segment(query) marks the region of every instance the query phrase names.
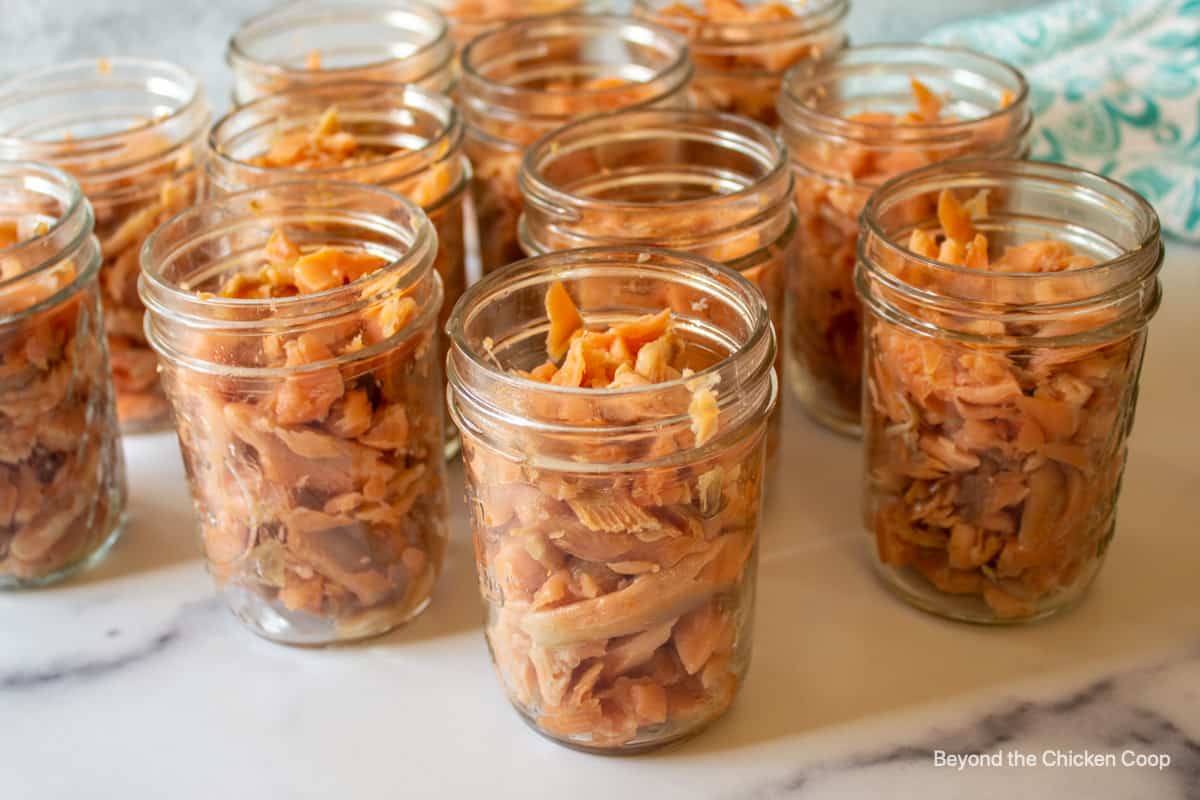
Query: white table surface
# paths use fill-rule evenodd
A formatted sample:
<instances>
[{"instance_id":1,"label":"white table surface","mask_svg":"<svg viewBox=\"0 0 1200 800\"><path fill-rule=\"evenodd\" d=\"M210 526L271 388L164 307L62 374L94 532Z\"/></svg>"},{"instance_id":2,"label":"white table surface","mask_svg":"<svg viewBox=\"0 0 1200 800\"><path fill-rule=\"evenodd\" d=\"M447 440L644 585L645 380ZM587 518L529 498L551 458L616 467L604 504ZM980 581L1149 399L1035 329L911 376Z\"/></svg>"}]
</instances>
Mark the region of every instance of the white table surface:
<instances>
[{"instance_id":1,"label":"white table surface","mask_svg":"<svg viewBox=\"0 0 1200 800\"><path fill-rule=\"evenodd\" d=\"M788 404L784 447L763 534L755 654L747 685L728 716L700 737L649 755L622 760L582 755L548 743L529 731L507 705L489 666L467 528L461 510L455 515L449 566L430 609L411 626L365 646L317 651L282 648L249 635L220 607L200 560L176 443L167 435L128 441L132 520L124 538L99 568L50 590L0 596L0 799L60 798L369 800L396 797L719 798L1200 798L1200 381L1200 250L1172 245L1164 273L1166 300L1152 331L1115 541L1105 568L1083 604L1056 619L1019 628L987 629L943 622L910 609L888 595L871 574L858 517L859 456L857 443L823 432ZM121 53L176 58L197 68L219 108L228 93L220 49L237 20L267 5L263 0L85 0L59 5L2 0L4 72L63 58ZM900 9L882 0L859 0L850 19L856 40L913 38L938 20L1010 5L1002 0L919 1ZM936 750L1010 754L1167 754L1170 767L936 767Z\"/></svg>"},{"instance_id":2,"label":"white table surface","mask_svg":"<svg viewBox=\"0 0 1200 800\"><path fill-rule=\"evenodd\" d=\"M411 626L364 646L309 651L270 644L243 630L218 602L199 558L176 442L168 434L127 441L133 518L124 538L100 567L50 590L0 595L0 798L362 798L486 796L492 798L741 797L1032 797L1195 798L1200 796L1200 464L1200 416L1194 411L1200 392L1200 252L1176 246L1164 271L1166 301L1153 326L1115 540L1099 579L1083 604L1048 622L994 630L939 621L897 602L873 578L858 521L859 449L856 443L822 431L789 404L783 451L763 531L755 652L748 682L729 716L698 738L650 755L627 759L587 756L556 746L530 732L506 704L488 661L465 515L456 509L449 566L429 610ZM960 771L933 765L937 749L949 752L1067 752L1168 754L1169 768L977 768ZM461 471L455 467L453 492L461 494Z\"/></svg>"}]
</instances>

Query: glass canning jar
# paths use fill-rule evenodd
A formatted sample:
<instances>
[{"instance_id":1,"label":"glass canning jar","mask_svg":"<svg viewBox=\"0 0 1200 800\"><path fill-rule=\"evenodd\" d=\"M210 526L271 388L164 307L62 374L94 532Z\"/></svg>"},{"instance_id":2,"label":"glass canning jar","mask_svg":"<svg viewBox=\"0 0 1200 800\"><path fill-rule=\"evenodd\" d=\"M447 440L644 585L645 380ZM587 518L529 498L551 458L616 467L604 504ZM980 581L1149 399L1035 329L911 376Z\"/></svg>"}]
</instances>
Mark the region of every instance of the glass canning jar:
<instances>
[{"instance_id":1,"label":"glass canning jar","mask_svg":"<svg viewBox=\"0 0 1200 800\"><path fill-rule=\"evenodd\" d=\"M507 25L477 38L462 52L462 104L467 130L466 149L474 167L474 194L480 228L482 270L486 273L523 257L516 230L523 204L516 179L525 149L541 136L583 116L642 106L681 108L688 105L685 90L691 75L685 40L676 33L628 18L597 15L561 15L535 18Z\"/></svg>"},{"instance_id":2,"label":"glass canning jar","mask_svg":"<svg viewBox=\"0 0 1200 800\"><path fill-rule=\"evenodd\" d=\"M417 0L294 0L248 20L230 39L225 58L234 75L234 104L241 104L279 91L322 83L362 80L415 84L435 92L450 93L455 83L454 47L446 20L435 8Z\"/></svg>"},{"instance_id":3,"label":"glass canning jar","mask_svg":"<svg viewBox=\"0 0 1200 800\"><path fill-rule=\"evenodd\" d=\"M160 387L155 356L143 337L143 308L137 294L138 254L146 236L159 224L197 200L204 136L212 116L198 80L186 70L168 63L120 58L72 62L22 74L0 85L0 158L25 159L51 164L75 176L92 206L103 259L99 280L121 427L127 433L169 429L169 409Z\"/></svg>"},{"instance_id":4,"label":"glass canning jar","mask_svg":"<svg viewBox=\"0 0 1200 800\"><path fill-rule=\"evenodd\" d=\"M450 22L451 35L459 47L463 47L476 37L501 25L526 18L583 11L592 4L584 0L433 0L433 3Z\"/></svg>"},{"instance_id":5,"label":"glass canning jar","mask_svg":"<svg viewBox=\"0 0 1200 800\"><path fill-rule=\"evenodd\" d=\"M55 168L27 162L0 162L0 375L0 589L45 585L98 560L119 537L126 503L125 473L103 328L99 274L101 258L91 210L75 180Z\"/></svg>"},{"instance_id":6,"label":"glass canning jar","mask_svg":"<svg viewBox=\"0 0 1200 800\"><path fill-rule=\"evenodd\" d=\"M785 72L796 64L821 59L845 47L844 21L849 9L849 0L784 0L634 0L635 15L678 31L687 37L696 72L690 91L696 107L737 113L773 127L780 123L775 103Z\"/></svg>"},{"instance_id":7,"label":"glass canning jar","mask_svg":"<svg viewBox=\"0 0 1200 800\"><path fill-rule=\"evenodd\" d=\"M597 117L571 124L543 137L528 150L518 177L525 208L520 224L521 245L528 255L602 245L653 246L699 255L730 266L759 287L765 296L777 337L782 329L786 277L793 267L797 222L792 200L793 182L785 145L769 128L746 118L716 112L687 110L635 110ZM769 453L778 449L780 415L777 408L770 428Z\"/></svg>"},{"instance_id":8,"label":"glass canning jar","mask_svg":"<svg viewBox=\"0 0 1200 800\"><path fill-rule=\"evenodd\" d=\"M1096 576L1111 540L1149 321L1160 303L1162 251L1157 215L1136 192L1100 176L1072 168L1033 162L978 159L929 166L881 186L866 207L856 282L865 310L866 522L885 582L913 605L940 615L975 622L1022 621L1049 615L1079 598ZM941 190L976 199L970 225L953 239L974 238L963 257L961 244L945 240L960 225L939 197L940 215L932 210Z\"/></svg>"},{"instance_id":9,"label":"glass canning jar","mask_svg":"<svg viewBox=\"0 0 1200 800\"><path fill-rule=\"evenodd\" d=\"M439 329L468 282L464 235L476 223L464 204L470 177L470 166L463 151L463 128L458 111L447 97L413 86L367 82L350 82L317 85L263 97L230 112L215 124L208 138L208 189L215 195L307 177L384 186L422 206L439 236L435 268L442 280L445 294ZM457 437L452 426L447 426L447 453L457 452ZM446 342L439 337L444 361Z\"/></svg>"},{"instance_id":10,"label":"glass canning jar","mask_svg":"<svg viewBox=\"0 0 1200 800\"><path fill-rule=\"evenodd\" d=\"M1025 154L1031 121L1025 81L1019 72L1003 63L966 50L918 45L853 47L824 62L795 69L787 77L779 102L784 132L796 174L796 198L800 221L799 256L788 282L788 320L784 346L789 382L811 417L838 432L860 434L861 376L861 309L854 292L853 277L859 215L870 193L887 179L923 165L961 156L1019 157Z\"/></svg>"},{"instance_id":11,"label":"glass canning jar","mask_svg":"<svg viewBox=\"0 0 1200 800\"><path fill-rule=\"evenodd\" d=\"M162 226L145 244L141 289L148 309L147 334L160 357L198 516L209 569L231 609L253 632L284 643L321 644L380 634L416 616L427 605L444 556L447 514L442 436L442 386L435 327L443 289L432 267L437 238L426 216L411 202L386 190L353 184L306 181L237 193L191 209Z\"/></svg>"},{"instance_id":12,"label":"glass canning jar","mask_svg":"<svg viewBox=\"0 0 1200 800\"><path fill-rule=\"evenodd\" d=\"M601 752L626 752L657 746L693 733L720 716L734 699L749 660L767 419L777 399L773 336L763 295L739 274L705 259L648 247L588 249L538 256L486 277L466 293L451 315L448 372L451 411L462 432L466 484L481 589L488 612L487 637L500 680L513 706L536 731L569 746ZM660 383L641 380L603 389L571 388L538 381L519 372L543 365L554 316L545 310L556 284L576 301L589 325L645 325L645 315L671 310L682 357L696 369ZM708 417L697 413L698 399L705 392L713 402Z\"/></svg>"}]
</instances>

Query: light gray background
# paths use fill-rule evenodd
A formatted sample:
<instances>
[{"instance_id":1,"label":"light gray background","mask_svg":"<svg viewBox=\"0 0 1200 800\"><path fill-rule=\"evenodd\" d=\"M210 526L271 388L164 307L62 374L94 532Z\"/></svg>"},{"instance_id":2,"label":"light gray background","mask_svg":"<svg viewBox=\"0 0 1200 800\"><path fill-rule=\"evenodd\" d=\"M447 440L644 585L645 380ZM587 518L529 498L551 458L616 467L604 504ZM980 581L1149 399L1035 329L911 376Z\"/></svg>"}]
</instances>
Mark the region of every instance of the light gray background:
<instances>
[{"instance_id":1,"label":"light gray background","mask_svg":"<svg viewBox=\"0 0 1200 800\"><path fill-rule=\"evenodd\" d=\"M243 20L276 4L270 0L0 0L0 51L4 78L26 69L77 58L121 55L168 59L190 68L201 76L211 101L218 110L226 108L231 86L223 58L227 39ZM1030 0L851 0L850 35L854 42L915 40L938 22L1033 4Z\"/></svg>"}]
</instances>

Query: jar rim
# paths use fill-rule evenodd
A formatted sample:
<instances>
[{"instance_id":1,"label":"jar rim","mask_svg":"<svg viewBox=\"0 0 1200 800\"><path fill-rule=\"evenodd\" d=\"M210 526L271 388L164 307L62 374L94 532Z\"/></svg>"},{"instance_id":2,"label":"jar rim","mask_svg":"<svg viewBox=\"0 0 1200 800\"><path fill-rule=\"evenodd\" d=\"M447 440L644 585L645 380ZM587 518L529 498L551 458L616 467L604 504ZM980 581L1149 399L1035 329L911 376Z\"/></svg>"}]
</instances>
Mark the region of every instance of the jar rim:
<instances>
[{"instance_id":1,"label":"jar rim","mask_svg":"<svg viewBox=\"0 0 1200 800\"><path fill-rule=\"evenodd\" d=\"M751 282L733 269L704 257L655 247L631 246L603 246L541 254L516 262L485 276L466 290L455 305L444 328L454 350L462 353L472 365L512 389L533 391L566 397L611 398L635 397L704 383L732 362L762 348L764 337L770 337L773 331L765 298ZM751 333L728 355L701 371L669 381L638 386L607 388L564 387L547 384L523 377L499 366L479 352L466 338L465 324L472 311L488 300L513 289L540 282L548 272L561 278L578 274L602 274L607 271L622 271L629 268L658 271L665 275L689 275L752 315ZM763 359L767 369L773 366L774 350L772 346L770 356Z\"/></svg>"},{"instance_id":2,"label":"jar rim","mask_svg":"<svg viewBox=\"0 0 1200 800\"><path fill-rule=\"evenodd\" d=\"M192 113L199 117L182 139L189 139L205 128L209 119L201 82L195 74L186 68L169 61L121 56L97 59L80 59L31 70L0 83L0 118L6 107L24 103L28 98L43 96L48 82L56 78L90 73L93 81L118 81L125 71L156 73L159 80L173 81L175 86L181 88L182 101L167 113L153 118L144 126L89 136L59 140L44 140L20 137L0 131L0 152L20 152L39 161L57 161L62 159L111 152L112 147L131 135L164 130ZM80 172L86 177L101 176L108 172L129 167L128 162ZM77 84L71 86L76 91L84 91L87 87ZM166 152L174 151L180 144L174 141Z\"/></svg>"},{"instance_id":3,"label":"jar rim","mask_svg":"<svg viewBox=\"0 0 1200 800\"><path fill-rule=\"evenodd\" d=\"M652 207L691 208L742 198L790 171L786 146L776 132L754 120L730 113L695 109L627 109L610 114L584 118L543 135L526 150L518 177L522 189L553 206L556 202L584 208L603 207L609 209L636 211ZM686 139L724 146L755 158L760 164L769 165L765 173L734 192L693 199L647 202L600 200L564 190L552 185L542 174L547 158L593 147L602 142L601 133L624 132L617 139L624 141L668 136L671 132L664 129L670 125L690 124L696 125L697 134ZM562 140L573 136L588 137L563 147ZM656 127L645 127L636 123L662 122Z\"/></svg>"},{"instance_id":4,"label":"jar rim","mask_svg":"<svg viewBox=\"0 0 1200 800\"><path fill-rule=\"evenodd\" d=\"M874 192L862 216L863 235L858 238L854 283L863 303L920 333L943 335L997 346L1002 341L996 337L967 331L951 331L933 323L920 322L870 287L874 281L892 295L922 307L958 315L989 317L1001 314L1012 321L1037 322L1052 313L1087 316L1104 307L1125 308L1111 322L1052 338L1034 337L1031 341L1038 346L1084 344L1104 331L1127 331L1135 313L1144 325L1157 310L1162 298L1158 275L1164 260L1159 219L1151 205L1134 190L1105 176L1078 168L1038 161L973 158L931 165L894 178ZM1004 179L1085 188L1089 196L1131 209L1137 219L1137 243L1119 255L1082 268L1056 272L997 272L944 263L915 254L884 230L879 218L885 202L904 200L966 183L977 187L980 181ZM1092 282L1097 288L1090 293L1056 299L1005 300L994 297L1003 287L1082 286ZM946 286L979 287L978 291L946 292L922 287L881 266L891 260L920 267L922 274L950 279L935 282ZM1009 336L1003 340L1025 341L1027 337Z\"/></svg>"},{"instance_id":5,"label":"jar rim","mask_svg":"<svg viewBox=\"0 0 1200 800\"><path fill-rule=\"evenodd\" d=\"M296 180L237 192L187 208L167 220L147 237L140 254L141 278L148 290L143 295L155 294L155 299L145 302L148 308L153 304L156 310L165 311L165 303L156 297L160 295L184 308L199 305L208 309L237 309L270 308L274 317L281 319L300 318L308 321L322 318L294 312L304 306L335 299L340 296L351 297L359 290L378 278L381 272L408 264L404 282L395 286L395 291L403 291L424 277L411 266L419 263L424 254L434 248L436 235L425 213L407 198L381 187L343 182L308 180ZM149 266L157 261L167 261L179 248L172 249L165 258L155 259L153 255L163 240L175 233L175 229L190 220L239 202L253 202L255 196L277 195L300 189L336 193L372 194L400 208L419 221L407 250L401 258L392 261L375 271L346 284L318 292L287 297L265 299L212 297L199 300L194 292L178 288ZM377 214L365 214L350 208L328 207L325 211L342 214L357 221L370 221L379 227L400 233L400 224ZM230 329L258 327L262 323L258 321L220 320L220 327ZM343 314L354 308L347 304L327 313ZM207 321L212 314L184 315L190 318ZM233 223L231 229L246 223Z\"/></svg>"},{"instance_id":6,"label":"jar rim","mask_svg":"<svg viewBox=\"0 0 1200 800\"><path fill-rule=\"evenodd\" d=\"M792 19L778 20L714 21L708 20L699 21L687 20L689 27L702 27L740 33L760 34L773 31L776 35L768 37L770 42L805 35L840 22L849 14L850 0L814 0L814 2L784 3L791 10L799 12ZM658 7L664 0L633 0L634 13L642 13L661 24L667 17L662 13L665 9ZM714 44L722 48L732 43L719 41ZM694 42L698 49L704 49L706 42ZM678 5L677 0L670 0L670 5Z\"/></svg>"},{"instance_id":7,"label":"jar rim","mask_svg":"<svg viewBox=\"0 0 1200 800\"><path fill-rule=\"evenodd\" d=\"M450 14L445 8L448 0L431 0L432 4L445 16L452 27L466 25L484 32L494 26L531 18L549 16L559 14L575 13L586 7L588 0L562 0L560 9L537 12L531 15L527 14L511 14L489 15L485 12L483 16L460 16L456 14Z\"/></svg>"},{"instance_id":8,"label":"jar rim","mask_svg":"<svg viewBox=\"0 0 1200 800\"><path fill-rule=\"evenodd\" d=\"M1117 269L1156 256L1161 264L1161 223L1155 210L1143 196L1126 185L1101 174L1077 167L1041 161L1010 159L965 158L930 165L899 175L881 185L869 198L860 218L867 232L891 253L945 274L963 276L979 276L982 271L965 266L949 264L921 256L893 240L880 224L879 215L890 196L903 193L907 195L941 188L947 181L988 175L1056 182L1077 186L1083 181L1093 194L1106 194L1116 202L1133 209L1143 222L1137 245L1118 256L1087 267L1069 271L1073 277L1083 277ZM1060 277L1065 273L1005 272L1003 277L1017 279L1044 279ZM867 237L859 237L859 259L866 262L862 254Z\"/></svg>"},{"instance_id":9,"label":"jar rim","mask_svg":"<svg viewBox=\"0 0 1200 800\"><path fill-rule=\"evenodd\" d=\"M786 72L777 108L786 125L852 140L865 140L880 136L894 137L898 131L908 139L931 140L952 139L957 134L1018 114L1027 117L1021 132L1029 129L1033 119L1026 108L1031 88L1022 72L1007 62L967 48L943 45L882 43L845 48L823 60L797 64ZM815 109L804 102L806 91L819 91L823 85L840 77L839 70L890 67L895 65L885 59L889 55L910 57L909 65L938 66L933 60L937 56L967 62L966 67L959 67L956 71L973 68L977 75L986 68L1006 77L1014 88L1011 102L984 115L967 119L914 122L897 121L885 123L855 120Z\"/></svg>"},{"instance_id":10,"label":"jar rim","mask_svg":"<svg viewBox=\"0 0 1200 800\"><path fill-rule=\"evenodd\" d=\"M230 66L235 68L239 63L249 65L266 73L284 76L313 75L314 71L289 66L278 62L260 60L248 53L246 37L264 32L258 28L269 28L275 24L290 22L289 27L301 27L321 22L326 18L317 14L323 9L320 1L294 0L289 3L268 10L248 19L231 35L226 48L226 59ZM440 47L448 49L446 57L437 62L425 75L434 74L453 60L454 48L449 45L449 24L440 11L420 0L371 0L367 5L358 0L361 11L395 10L412 11L421 14L435 26L429 41L418 46L413 52L406 55L338 67L322 67L318 72L325 75L348 74L358 71L375 69L414 58L420 58ZM313 6L312 12L318 16L293 16L305 10L305 6ZM337 9L342 18L356 7L352 5Z\"/></svg>"},{"instance_id":11,"label":"jar rim","mask_svg":"<svg viewBox=\"0 0 1200 800\"><path fill-rule=\"evenodd\" d=\"M55 198L62 206L62 211L46 231L30 239L0 249L0 258L11 258L23 252L30 252L54 242L55 238L65 238L65 243L55 246L51 257L38 262L35 267L0 281L0 292L8 290L72 258L93 236L94 216L90 205L86 200L77 181L67 173L54 166L32 161L0 161L0 182L19 178L24 184L31 180L45 189L49 197L56 189L59 195ZM74 280L47 298L14 314L0 315L0 325L9 324L37 314L60 303L98 272L101 260L97 243L93 257L80 267Z\"/></svg>"},{"instance_id":12,"label":"jar rim","mask_svg":"<svg viewBox=\"0 0 1200 800\"><path fill-rule=\"evenodd\" d=\"M208 132L207 147L216 162L230 165L253 174L277 178L284 182L305 176L313 180L337 181L339 175L355 170L370 169L412 161L412 169L393 177L397 181L410 178L430 165L454 157L464 136L460 112L448 97L414 84L400 84L381 81L349 80L314 84L260 97L232 109L214 123ZM396 99L398 103L372 111L418 108L423 111L433 110L430 116L437 116L442 124L438 132L417 150L400 150L369 162L352 166L336 166L310 170L255 165L231 156L219 138L224 128L252 112L267 109L274 105L285 106L290 100L309 99L326 91L341 99ZM437 150L448 142L443 158L436 158ZM415 97L416 103L408 102Z\"/></svg>"},{"instance_id":13,"label":"jar rim","mask_svg":"<svg viewBox=\"0 0 1200 800\"><path fill-rule=\"evenodd\" d=\"M661 95L666 96L690 80L692 68L686 39L676 32L662 26L634 18L607 14L553 14L519 19L490 29L473 40L464 48L461 57L464 95L475 95L470 89L482 90L507 104L518 102L520 98L553 98L618 96L633 86L646 86L659 81L667 82L676 77ZM533 33L544 34L580 34L595 35L614 34L623 39L631 39L635 30L639 45L653 41L666 44L661 48L665 53L670 46L675 52L673 60L659 69L649 81L599 88L535 89L495 81L481 74L476 63L477 53L500 37ZM654 102L661 97L653 97L645 102Z\"/></svg>"},{"instance_id":14,"label":"jar rim","mask_svg":"<svg viewBox=\"0 0 1200 800\"><path fill-rule=\"evenodd\" d=\"M518 226L523 238L531 235L534 211L540 225L568 227L581 221L581 215L596 212L634 214L657 208L679 213L711 213L757 195L767 195L768 204L743 214L730 214L725 223L686 239L690 243L711 242L758 221L774 218L783 209L791 209L793 178L785 145L778 133L757 121L731 113L692 109L630 109L583 119L545 134L526 150L518 175L518 185L527 204ZM687 199L642 202L594 198L561 188L544 177L544 166L553 159L578 151L585 151L610 141L626 142L691 141L719 147L752 158L763 173L749 176L739 173L736 178L748 178L736 191ZM599 244L622 240L618 234L594 239ZM630 237L626 242L650 241L659 237ZM573 230L571 235L583 240L590 238L583 232ZM674 239L671 246L681 250L685 239ZM635 174L653 176L655 172L647 171Z\"/></svg>"}]
</instances>

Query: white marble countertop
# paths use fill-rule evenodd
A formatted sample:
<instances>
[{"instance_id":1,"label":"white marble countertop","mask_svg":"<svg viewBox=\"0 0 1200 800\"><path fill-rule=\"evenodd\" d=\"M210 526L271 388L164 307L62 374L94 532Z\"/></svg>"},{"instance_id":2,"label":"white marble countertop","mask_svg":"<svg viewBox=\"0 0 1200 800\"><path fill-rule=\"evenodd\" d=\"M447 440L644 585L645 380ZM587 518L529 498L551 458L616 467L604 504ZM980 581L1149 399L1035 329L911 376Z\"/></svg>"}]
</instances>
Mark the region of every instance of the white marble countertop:
<instances>
[{"instance_id":1,"label":"white marble countertop","mask_svg":"<svg viewBox=\"0 0 1200 800\"><path fill-rule=\"evenodd\" d=\"M456 515L450 563L430 609L411 626L365 646L304 651L273 645L249 635L219 604L200 561L177 446L168 435L128 441L132 520L124 538L100 567L57 588L0 596L0 798L18 800L57 798L259 798L530 797L899 798L1200 798L1200 464L1200 350L1200 251L1175 245L1165 267L1166 300L1152 332L1115 542L1103 572L1082 605L1044 623L1002 630L956 625L921 614L893 599L872 576L858 519L859 458L856 443L822 432L789 405L778 481L768 506L762 550L754 660L745 689L727 717L698 738L646 756L622 760L582 755L548 743L528 730L507 705L488 663L466 519ZM220 54L231 27L265 2L222 0L80 0L68 9L3 0L5 71L67 57L124 53L173 57L200 71L218 107L228 91ZM935 20L1004 5L1003 0L965 0L953 6L924 0L898 15L880 1L860 0L850 26L858 40L915 37ZM936 751L962 754L1115 756L1118 766L935 766ZM1119 766L1124 752L1169 757L1165 768Z\"/></svg>"},{"instance_id":2,"label":"white marble countertop","mask_svg":"<svg viewBox=\"0 0 1200 800\"><path fill-rule=\"evenodd\" d=\"M411 626L367 645L324 650L293 649L268 643L243 630L218 602L200 561L176 443L167 435L128 441L133 518L124 538L98 569L48 590L0 595L0 796L7 798L368 798L484 795L495 798L713 797L718 798L996 797L1200 798L1200 503L1200 419L1194 410L1199 390L1200 251L1175 246L1165 267L1166 300L1152 333L1115 540L1100 578L1082 604L1055 619L1022 627L992 629L942 622L899 603L873 579L858 518L859 457L857 443L823 432L789 405L784 448L764 527L754 659L745 689L728 716L698 738L649 755L624 760L583 755L549 743L528 730L507 705L488 662L465 515L455 512L450 563L429 610ZM1045 753L1166 755L1168 767L937 767L937 750L949 753Z\"/></svg>"}]
</instances>

